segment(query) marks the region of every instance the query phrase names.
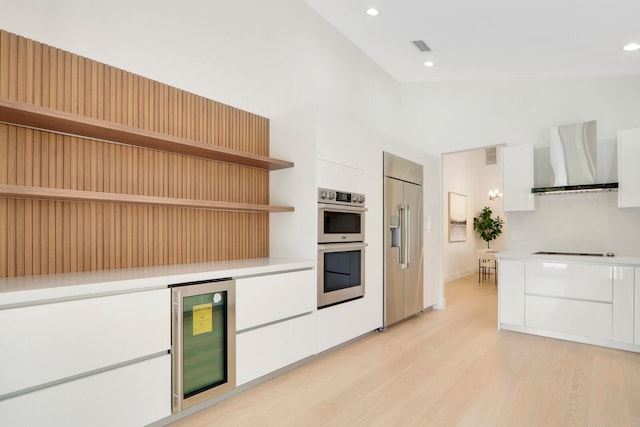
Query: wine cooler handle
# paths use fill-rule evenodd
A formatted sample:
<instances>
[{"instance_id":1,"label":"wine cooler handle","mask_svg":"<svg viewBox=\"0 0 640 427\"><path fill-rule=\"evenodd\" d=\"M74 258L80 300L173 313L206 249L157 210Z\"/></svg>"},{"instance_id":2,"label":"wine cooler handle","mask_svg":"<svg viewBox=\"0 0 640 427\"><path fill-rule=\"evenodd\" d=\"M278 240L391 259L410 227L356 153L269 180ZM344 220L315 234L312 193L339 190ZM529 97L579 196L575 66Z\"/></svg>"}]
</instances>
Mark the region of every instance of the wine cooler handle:
<instances>
[{"instance_id":1,"label":"wine cooler handle","mask_svg":"<svg viewBox=\"0 0 640 427\"><path fill-rule=\"evenodd\" d=\"M175 341L172 347L173 373L173 386L172 393L174 402L173 406L176 412L182 411L183 389L183 306L182 293L178 290L174 290L172 294L173 299L172 304L174 318L172 323L174 326L174 333Z\"/></svg>"}]
</instances>

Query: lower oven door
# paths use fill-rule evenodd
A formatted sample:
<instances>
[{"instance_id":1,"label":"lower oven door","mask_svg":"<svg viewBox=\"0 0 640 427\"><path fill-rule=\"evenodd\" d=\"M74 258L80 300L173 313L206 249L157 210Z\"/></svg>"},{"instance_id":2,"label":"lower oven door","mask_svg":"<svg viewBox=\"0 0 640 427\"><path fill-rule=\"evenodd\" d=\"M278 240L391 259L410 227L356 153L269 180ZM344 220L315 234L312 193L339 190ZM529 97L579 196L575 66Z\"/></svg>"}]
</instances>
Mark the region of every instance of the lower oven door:
<instances>
[{"instance_id":1,"label":"lower oven door","mask_svg":"<svg viewBox=\"0 0 640 427\"><path fill-rule=\"evenodd\" d=\"M365 288L365 252L366 242L352 243L325 244L318 246L318 309L344 302L364 296Z\"/></svg>"},{"instance_id":2,"label":"lower oven door","mask_svg":"<svg viewBox=\"0 0 640 427\"><path fill-rule=\"evenodd\" d=\"M175 413L229 391L235 389L235 282L231 280L217 281L175 286L172 290L172 412Z\"/></svg>"}]
</instances>

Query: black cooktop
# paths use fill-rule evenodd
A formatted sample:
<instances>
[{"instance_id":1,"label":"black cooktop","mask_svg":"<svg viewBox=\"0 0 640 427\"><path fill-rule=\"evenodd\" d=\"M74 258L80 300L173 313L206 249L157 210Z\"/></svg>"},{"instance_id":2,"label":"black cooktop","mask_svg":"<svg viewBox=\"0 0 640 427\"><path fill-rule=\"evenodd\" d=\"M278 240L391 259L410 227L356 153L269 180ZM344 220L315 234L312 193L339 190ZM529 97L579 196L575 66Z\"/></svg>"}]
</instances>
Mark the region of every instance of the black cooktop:
<instances>
[{"instance_id":1,"label":"black cooktop","mask_svg":"<svg viewBox=\"0 0 640 427\"><path fill-rule=\"evenodd\" d=\"M593 256L600 257L604 256L603 254L599 253L581 253L561 252L556 252L540 251L533 254L555 255L560 255L581 256Z\"/></svg>"}]
</instances>

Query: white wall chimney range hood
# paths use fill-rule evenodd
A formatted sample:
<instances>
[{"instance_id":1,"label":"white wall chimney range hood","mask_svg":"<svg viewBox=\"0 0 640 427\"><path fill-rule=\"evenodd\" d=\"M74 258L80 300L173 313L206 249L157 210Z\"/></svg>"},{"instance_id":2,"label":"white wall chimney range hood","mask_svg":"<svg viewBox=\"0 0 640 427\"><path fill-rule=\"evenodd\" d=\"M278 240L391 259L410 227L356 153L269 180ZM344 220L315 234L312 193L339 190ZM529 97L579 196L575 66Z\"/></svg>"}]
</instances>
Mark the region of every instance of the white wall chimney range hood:
<instances>
[{"instance_id":1,"label":"white wall chimney range hood","mask_svg":"<svg viewBox=\"0 0 640 427\"><path fill-rule=\"evenodd\" d=\"M550 134L550 147L549 156L551 167L553 171L553 185L532 188L531 193L536 194L557 194L612 191L617 191L619 183L598 183L596 175L597 166L596 121L588 121L579 123L552 127Z\"/></svg>"}]
</instances>

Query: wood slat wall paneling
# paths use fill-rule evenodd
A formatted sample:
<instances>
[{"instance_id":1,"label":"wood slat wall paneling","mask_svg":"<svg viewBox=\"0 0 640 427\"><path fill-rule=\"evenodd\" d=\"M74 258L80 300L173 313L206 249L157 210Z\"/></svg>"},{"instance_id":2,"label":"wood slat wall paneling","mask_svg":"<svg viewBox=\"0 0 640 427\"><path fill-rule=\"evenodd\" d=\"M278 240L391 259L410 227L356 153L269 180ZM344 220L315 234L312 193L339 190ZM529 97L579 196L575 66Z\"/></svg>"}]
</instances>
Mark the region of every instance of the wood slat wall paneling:
<instances>
[{"instance_id":1,"label":"wood slat wall paneling","mask_svg":"<svg viewBox=\"0 0 640 427\"><path fill-rule=\"evenodd\" d=\"M123 145L0 123L0 277L261 257L268 256L268 232L269 212L292 211L288 208L269 206L269 171L136 146ZM250 113L0 30L0 100L76 115L80 120L93 119L128 127L137 132L154 132L208 146L268 159L269 120ZM271 160L279 167L293 164ZM1 121L10 114L3 110Z\"/></svg>"},{"instance_id":2,"label":"wood slat wall paneling","mask_svg":"<svg viewBox=\"0 0 640 427\"><path fill-rule=\"evenodd\" d=\"M14 241L13 252L2 252L1 272L7 276L37 274L47 272L85 271L97 266L105 268L123 268L154 265L165 263L185 263L210 261L212 255L219 253L219 260L259 257L268 249L268 241L258 233L261 229L268 226L268 215L259 213L194 210L190 211L164 207L115 205L101 205L103 214L94 216L96 204L54 202L33 200L0 199L0 212L13 224L12 228L3 227L3 239ZM50 228L55 230L55 243L51 241ZM98 217L103 219L101 225L90 220ZM94 243L102 241L105 245L99 246Z\"/></svg>"},{"instance_id":3,"label":"wood slat wall paneling","mask_svg":"<svg viewBox=\"0 0 640 427\"><path fill-rule=\"evenodd\" d=\"M40 106L124 125L251 153L268 156L268 120L264 118L156 82L44 45L2 31L0 38L3 60L0 70L3 76L0 97L33 105ZM243 131L249 138L240 139Z\"/></svg>"}]
</instances>

